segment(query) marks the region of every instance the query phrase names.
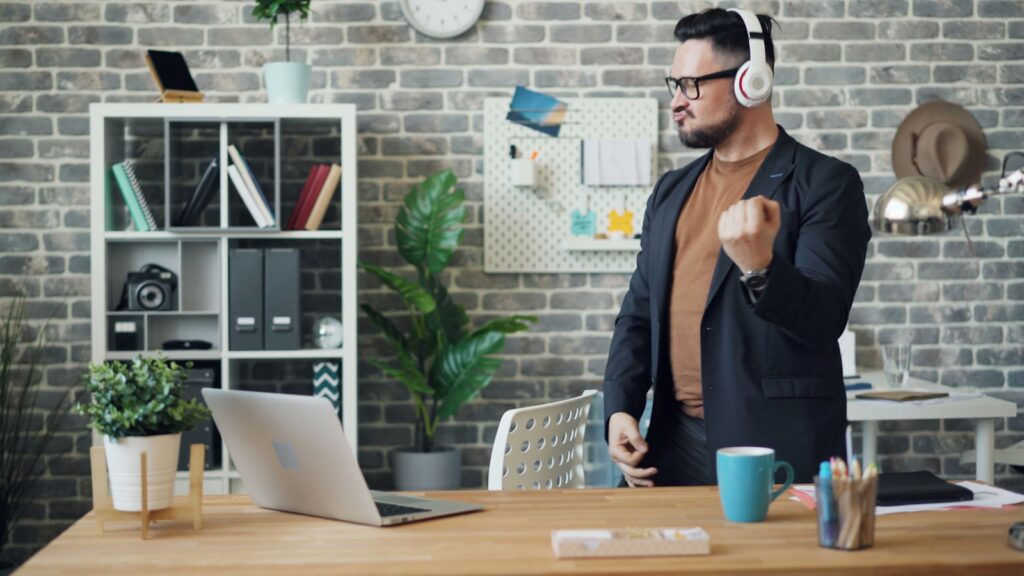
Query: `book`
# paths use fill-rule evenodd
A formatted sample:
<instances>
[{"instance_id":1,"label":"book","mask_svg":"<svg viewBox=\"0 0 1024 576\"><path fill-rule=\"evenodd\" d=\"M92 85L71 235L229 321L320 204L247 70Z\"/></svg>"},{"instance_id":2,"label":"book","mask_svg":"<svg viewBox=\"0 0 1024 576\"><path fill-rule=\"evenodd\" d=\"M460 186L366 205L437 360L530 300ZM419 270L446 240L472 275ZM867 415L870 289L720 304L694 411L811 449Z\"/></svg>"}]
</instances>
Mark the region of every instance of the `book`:
<instances>
[{"instance_id":1,"label":"book","mask_svg":"<svg viewBox=\"0 0 1024 576\"><path fill-rule=\"evenodd\" d=\"M219 160L217 156L212 156L199 182L186 203L175 224L182 227L194 225L213 197L215 191L219 190Z\"/></svg>"},{"instance_id":2,"label":"book","mask_svg":"<svg viewBox=\"0 0 1024 576\"><path fill-rule=\"evenodd\" d=\"M203 97L195 82L182 53L156 50L147 50L144 59L155 82L161 93L161 99L165 102L202 101Z\"/></svg>"},{"instance_id":3,"label":"book","mask_svg":"<svg viewBox=\"0 0 1024 576\"><path fill-rule=\"evenodd\" d=\"M272 227L274 223L274 216L273 211L256 178L250 166L234 145L228 145L228 152L234 164L239 167L239 171L242 178L249 190L253 192L253 196L258 208L264 216L264 221L269 222Z\"/></svg>"},{"instance_id":4,"label":"book","mask_svg":"<svg viewBox=\"0 0 1024 576\"><path fill-rule=\"evenodd\" d=\"M317 172L311 185L305 200L301 205L297 207L298 212L292 229L296 230L300 230L304 229L319 193L325 182L330 171L330 165L322 164L317 166Z\"/></svg>"},{"instance_id":5,"label":"book","mask_svg":"<svg viewBox=\"0 0 1024 576\"><path fill-rule=\"evenodd\" d=\"M153 231L158 230L158 226L138 179L134 170L134 166L131 162L126 160L121 163L122 166L127 176L133 192L143 213L149 230Z\"/></svg>"},{"instance_id":6,"label":"book","mask_svg":"<svg viewBox=\"0 0 1024 576\"><path fill-rule=\"evenodd\" d=\"M111 170L120 192L127 206L132 223L136 231L145 232L150 230L149 222L143 209L139 198L145 199L141 192L137 195L133 186L138 186L138 182L130 177L122 162L112 165Z\"/></svg>"},{"instance_id":7,"label":"book","mask_svg":"<svg viewBox=\"0 0 1024 576\"><path fill-rule=\"evenodd\" d=\"M611 529L575 529L553 530L551 536L553 550L557 558L635 556L704 555L710 554L710 537L701 527L689 528L633 528Z\"/></svg>"},{"instance_id":8,"label":"book","mask_svg":"<svg viewBox=\"0 0 1024 576\"><path fill-rule=\"evenodd\" d=\"M229 178L253 219L259 228L265 228L273 225L265 220L264 216L257 206L257 201L253 193L247 187L238 168L233 164L229 164L228 169Z\"/></svg>"},{"instance_id":9,"label":"book","mask_svg":"<svg viewBox=\"0 0 1024 576\"><path fill-rule=\"evenodd\" d=\"M317 175L320 164L314 164L310 169L299 196L286 224L286 229L291 230L299 229L296 223L298 215L303 205L307 200L311 190L314 181Z\"/></svg>"},{"instance_id":10,"label":"book","mask_svg":"<svg viewBox=\"0 0 1024 576\"><path fill-rule=\"evenodd\" d=\"M311 231L318 230L333 197L338 187L341 174L341 166L337 164L332 164L329 173L325 182L319 193L305 225L305 229Z\"/></svg>"},{"instance_id":11,"label":"book","mask_svg":"<svg viewBox=\"0 0 1024 576\"><path fill-rule=\"evenodd\" d=\"M904 391L896 390L888 390L884 391L874 391L858 393L855 397L859 399L882 400L900 402L932 399L948 397L950 395L946 392L937 392L915 391L908 390Z\"/></svg>"}]
</instances>

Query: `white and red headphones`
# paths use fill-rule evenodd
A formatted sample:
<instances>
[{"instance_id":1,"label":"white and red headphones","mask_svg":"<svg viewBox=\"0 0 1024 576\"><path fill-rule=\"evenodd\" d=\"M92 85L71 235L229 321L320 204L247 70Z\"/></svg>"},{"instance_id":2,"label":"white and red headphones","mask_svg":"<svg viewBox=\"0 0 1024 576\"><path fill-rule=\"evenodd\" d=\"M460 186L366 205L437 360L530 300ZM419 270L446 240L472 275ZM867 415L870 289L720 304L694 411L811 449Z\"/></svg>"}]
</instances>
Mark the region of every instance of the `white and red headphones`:
<instances>
[{"instance_id":1,"label":"white and red headphones","mask_svg":"<svg viewBox=\"0 0 1024 576\"><path fill-rule=\"evenodd\" d=\"M740 9L732 8L727 11L738 13L741 17L747 30L749 42L750 59L741 65L735 77L734 86L734 92L739 103L746 107L754 107L764 102L770 98L773 90L773 72L766 58L766 47L763 29L759 20L754 13Z\"/></svg>"}]
</instances>

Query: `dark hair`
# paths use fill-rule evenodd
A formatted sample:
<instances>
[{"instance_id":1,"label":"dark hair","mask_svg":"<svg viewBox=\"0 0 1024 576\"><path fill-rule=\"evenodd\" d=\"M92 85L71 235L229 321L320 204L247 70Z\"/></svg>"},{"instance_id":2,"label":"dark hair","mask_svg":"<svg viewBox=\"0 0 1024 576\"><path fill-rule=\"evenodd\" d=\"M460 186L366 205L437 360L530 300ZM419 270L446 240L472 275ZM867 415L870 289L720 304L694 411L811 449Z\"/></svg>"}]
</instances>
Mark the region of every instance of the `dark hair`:
<instances>
[{"instance_id":1,"label":"dark hair","mask_svg":"<svg viewBox=\"0 0 1024 576\"><path fill-rule=\"evenodd\" d=\"M740 15L720 8L713 8L685 16L678 21L673 33L680 43L690 39L709 39L715 50L726 55L734 55L744 61L750 58L749 42L746 27ZM774 46L771 34L773 23L778 24L770 16L760 14L756 15L764 33L766 60L773 70L775 61Z\"/></svg>"}]
</instances>

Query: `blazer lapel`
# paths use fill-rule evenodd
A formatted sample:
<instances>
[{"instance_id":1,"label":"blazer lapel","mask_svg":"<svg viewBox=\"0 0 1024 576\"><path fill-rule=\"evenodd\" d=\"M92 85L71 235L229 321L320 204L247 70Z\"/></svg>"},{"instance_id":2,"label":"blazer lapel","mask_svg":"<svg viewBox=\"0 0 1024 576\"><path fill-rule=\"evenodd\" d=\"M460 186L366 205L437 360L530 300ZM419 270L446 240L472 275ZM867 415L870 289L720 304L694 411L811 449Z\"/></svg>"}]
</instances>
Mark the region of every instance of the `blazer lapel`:
<instances>
[{"instance_id":1,"label":"blazer lapel","mask_svg":"<svg viewBox=\"0 0 1024 576\"><path fill-rule=\"evenodd\" d=\"M666 198L655 209L653 230L656 232L652 242L653 256L653 267L651 283L652 289L651 296L655 301L658 318L664 318L668 289L674 267L676 225L683 207L691 192L698 177L703 172L714 151L710 151L693 165L691 169L670 190L666 191Z\"/></svg>"},{"instance_id":2,"label":"blazer lapel","mask_svg":"<svg viewBox=\"0 0 1024 576\"><path fill-rule=\"evenodd\" d=\"M780 127L777 141L773 149L765 159L742 198L745 200L760 195L770 199L775 195L781 185L789 176L794 167L792 161L795 150L795 141ZM705 311L712 301L732 267L736 264L720 249L705 305Z\"/></svg>"}]
</instances>

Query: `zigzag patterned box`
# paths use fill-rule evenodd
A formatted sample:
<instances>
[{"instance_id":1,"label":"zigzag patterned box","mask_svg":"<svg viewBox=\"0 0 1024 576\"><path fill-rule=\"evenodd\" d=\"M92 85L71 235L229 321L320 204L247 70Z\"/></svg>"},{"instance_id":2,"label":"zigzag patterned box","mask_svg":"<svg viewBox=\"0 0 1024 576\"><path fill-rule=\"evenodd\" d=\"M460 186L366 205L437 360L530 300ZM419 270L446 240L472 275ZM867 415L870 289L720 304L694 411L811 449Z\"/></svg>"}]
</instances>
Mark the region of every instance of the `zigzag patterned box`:
<instances>
[{"instance_id":1,"label":"zigzag patterned box","mask_svg":"<svg viewBox=\"0 0 1024 576\"><path fill-rule=\"evenodd\" d=\"M689 528L637 528L581 530L552 530L552 543L555 555L560 558L635 556L706 555L710 553L710 537L701 527Z\"/></svg>"}]
</instances>

